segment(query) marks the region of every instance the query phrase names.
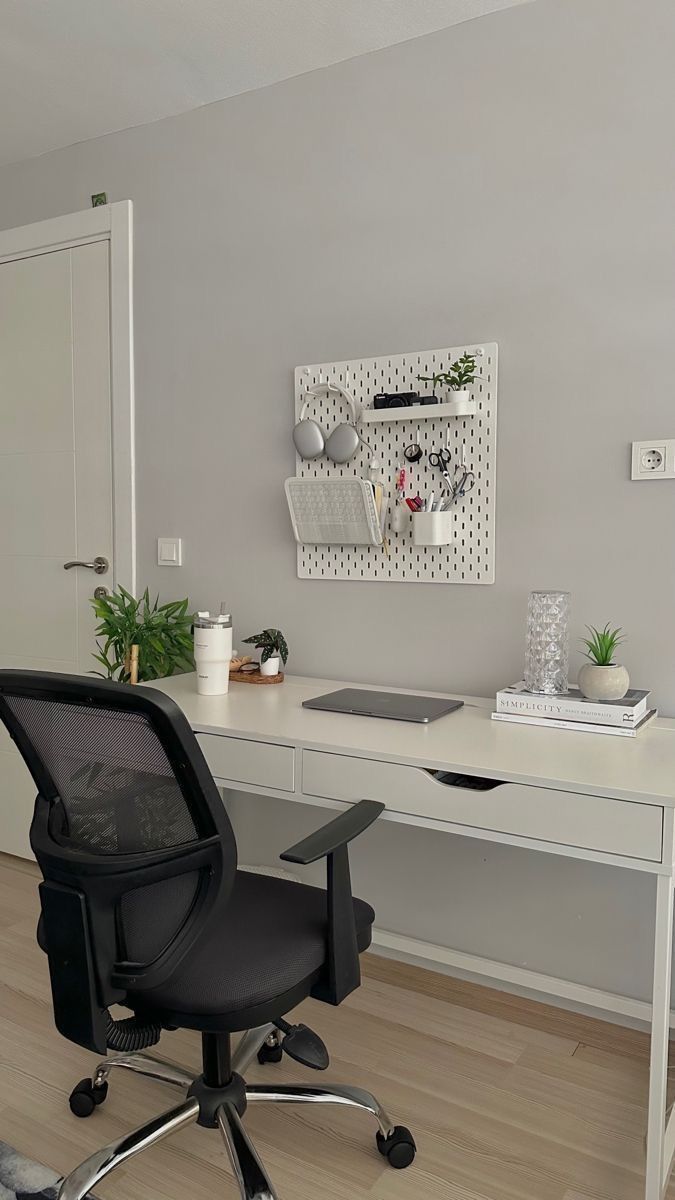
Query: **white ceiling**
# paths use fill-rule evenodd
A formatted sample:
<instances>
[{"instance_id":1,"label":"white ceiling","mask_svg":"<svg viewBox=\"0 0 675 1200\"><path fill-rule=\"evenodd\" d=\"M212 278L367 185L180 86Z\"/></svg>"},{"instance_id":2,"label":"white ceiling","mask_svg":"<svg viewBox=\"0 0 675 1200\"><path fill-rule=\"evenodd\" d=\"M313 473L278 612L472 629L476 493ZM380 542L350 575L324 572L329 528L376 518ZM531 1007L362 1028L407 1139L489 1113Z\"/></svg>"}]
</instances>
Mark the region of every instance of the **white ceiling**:
<instances>
[{"instance_id":1,"label":"white ceiling","mask_svg":"<svg viewBox=\"0 0 675 1200\"><path fill-rule=\"evenodd\" d=\"M444 28L528 0L106 0L0 0L0 164L16 161L120 129L152 121Z\"/></svg>"}]
</instances>

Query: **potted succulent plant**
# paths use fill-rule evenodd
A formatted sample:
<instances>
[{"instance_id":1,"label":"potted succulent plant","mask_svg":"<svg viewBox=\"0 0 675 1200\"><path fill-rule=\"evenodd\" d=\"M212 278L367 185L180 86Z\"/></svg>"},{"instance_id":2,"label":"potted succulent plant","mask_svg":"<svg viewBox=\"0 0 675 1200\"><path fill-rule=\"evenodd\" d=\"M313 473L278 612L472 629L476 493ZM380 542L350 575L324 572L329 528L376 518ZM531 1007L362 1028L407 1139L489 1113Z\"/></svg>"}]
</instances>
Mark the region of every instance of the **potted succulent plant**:
<instances>
[{"instance_id":1,"label":"potted succulent plant","mask_svg":"<svg viewBox=\"0 0 675 1200\"><path fill-rule=\"evenodd\" d=\"M285 666L289 653L286 641L280 630L276 629L268 629L244 639L244 644L251 644L261 651L260 669L261 675L270 676L279 674L280 668L280 660Z\"/></svg>"},{"instance_id":2,"label":"potted succulent plant","mask_svg":"<svg viewBox=\"0 0 675 1200\"><path fill-rule=\"evenodd\" d=\"M581 639L586 648L585 654L589 661L583 665L578 675L578 685L583 695L590 700L601 701L619 700L625 696L629 688L630 682L628 671L623 665L615 663L614 658L616 648L624 639L621 628L612 630L608 623L602 631L587 625L590 637Z\"/></svg>"},{"instance_id":3,"label":"potted succulent plant","mask_svg":"<svg viewBox=\"0 0 675 1200\"><path fill-rule=\"evenodd\" d=\"M475 401L471 398L470 385L476 380L476 355L465 353L451 364L447 371L437 373L431 376L418 376L418 381L431 383L434 394L438 386L445 386L450 390L451 394L450 402L454 416L469 415L475 412Z\"/></svg>"}]
</instances>

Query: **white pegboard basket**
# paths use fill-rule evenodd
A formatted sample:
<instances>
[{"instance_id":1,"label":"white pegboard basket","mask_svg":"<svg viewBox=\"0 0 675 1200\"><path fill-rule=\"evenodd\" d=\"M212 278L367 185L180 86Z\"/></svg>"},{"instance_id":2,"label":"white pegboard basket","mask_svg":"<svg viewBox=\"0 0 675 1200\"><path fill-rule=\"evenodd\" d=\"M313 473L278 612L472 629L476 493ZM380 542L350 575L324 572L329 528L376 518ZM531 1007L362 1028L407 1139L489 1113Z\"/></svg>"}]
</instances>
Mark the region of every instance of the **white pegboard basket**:
<instances>
[{"instance_id":1,"label":"white pegboard basket","mask_svg":"<svg viewBox=\"0 0 675 1200\"><path fill-rule=\"evenodd\" d=\"M373 396L380 392L423 391L417 377L445 371L461 354L481 351L471 394L476 403L475 415L447 416L446 405L414 407L393 419L372 420L360 426L374 457L380 461L391 508L395 497L395 478L401 464L408 473L407 495L438 493L443 481L429 463L428 454L447 445L452 455L450 472L461 462L477 476L474 489L452 507L452 540L446 545L414 545L411 520L403 533L393 533L386 524L389 557L382 546L302 544L297 545L297 566L299 578L476 584L494 583L496 446L497 442L497 343L470 343L465 346L298 367L295 372L295 417L297 421L306 396L306 388L332 381L350 390L360 410L372 410ZM312 480L366 477L371 454L364 445L350 462L340 466L323 457L308 462L296 456L296 477ZM327 432L350 415L342 398L321 393L307 406L306 417L314 417ZM411 442L418 442L424 454L419 464L408 464L402 453Z\"/></svg>"},{"instance_id":2,"label":"white pegboard basket","mask_svg":"<svg viewBox=\"0 0 675 1200\"><path fill-rule=\"evenodd\" d=\"M286 480L285 488L295 539L299 543L340 545L346 543L357 545L381 545L383 541L382 530L375 503L372 484L365 480L353 477L333 480L307 479L297 478Z\"/></svg>"}]
</instances>

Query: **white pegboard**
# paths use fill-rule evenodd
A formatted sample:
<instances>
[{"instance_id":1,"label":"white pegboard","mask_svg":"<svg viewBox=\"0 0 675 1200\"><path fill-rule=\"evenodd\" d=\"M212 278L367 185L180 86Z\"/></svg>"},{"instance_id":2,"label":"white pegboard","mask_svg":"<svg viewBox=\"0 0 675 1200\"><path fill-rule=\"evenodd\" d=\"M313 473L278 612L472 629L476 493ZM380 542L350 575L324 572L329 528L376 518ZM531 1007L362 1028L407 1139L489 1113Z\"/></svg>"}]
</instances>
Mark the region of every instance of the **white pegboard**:
<instances>
[{"instance_id":1,"label":"white pegboard","mask_svg":"<svg viewBox=\"0 0 675 1200\"><path fill-rule=\"evenodd\" d=\"M452 454L450 472L461 459L477 475L474 489L453 506L453 542L447 546L414 546L410 521L406 533L392 533L387 519L389 558L380 546L297 545L297 566L299 578L474 584L494 583L497 373L497 343L474 343L452 348L298 367L295 372L295 413L298 420L307 387L334 381L349 390L361 408L371 408L374 395L381 392L431 391L430 385L418 383L417 375L431 375L447 369L462 353L483 350L477 361L477 378L470 391L476 402L476 414L463 417L422 417L420 413L433 413L433 406L412 408L410 419L367 423L358 427L382 466L382 478L392 506L398 467L404 464L408 477L406 495L438 493L442 482L437 471L429 465L428 454L447 444ZM341 466L323 456L308 462L296 456L296 475L304 479L366 476L371 453L363 445L351 461ZM307 406L306 417L314 417L327 433L340 421L349 419L348 407L341 397L320 395ZM409 464L402 459L405 446L418 441L424 456L418 464Z\"/></svg>"}]
</instances>

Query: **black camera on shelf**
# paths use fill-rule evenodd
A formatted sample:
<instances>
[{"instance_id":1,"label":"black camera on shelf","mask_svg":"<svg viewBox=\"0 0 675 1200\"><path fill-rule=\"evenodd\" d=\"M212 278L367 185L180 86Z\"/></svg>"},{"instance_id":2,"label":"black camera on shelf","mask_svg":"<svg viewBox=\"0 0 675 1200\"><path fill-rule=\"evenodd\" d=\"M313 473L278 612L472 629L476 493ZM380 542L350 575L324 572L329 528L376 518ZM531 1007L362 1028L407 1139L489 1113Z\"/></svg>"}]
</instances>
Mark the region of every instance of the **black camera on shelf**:
<instances>
[{"instance_id":1,"label":"black camera on shelf","mask_svg":"<svg viewBox=\"0 0 675 1200\"><path fill-rule=\"evenodd\" d=\"M418 392L396 393L390 393L384 392L375 395L373 399L373 407L378 410L412 406L418 398Z\"/></svg>"},{"instance_id":2,"label":"black camera on shelf","mask_svg":"<svg viewBox=\"0 0 675 1200\"><path fill-rule=\"evenodd\" d=\"M373 407L378 410L401 408L424 404L435 404L439 402L435 396L428 396L420 397L419 393L415 391L400 393L389 393L385 392L377 394L373 398Z\"/></svg>"}]
</instances>

